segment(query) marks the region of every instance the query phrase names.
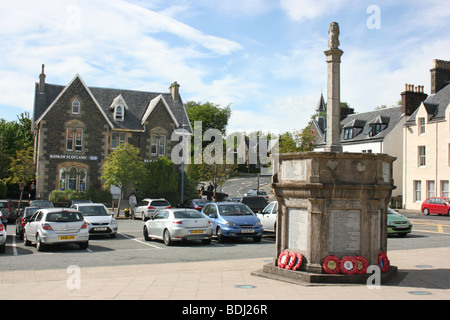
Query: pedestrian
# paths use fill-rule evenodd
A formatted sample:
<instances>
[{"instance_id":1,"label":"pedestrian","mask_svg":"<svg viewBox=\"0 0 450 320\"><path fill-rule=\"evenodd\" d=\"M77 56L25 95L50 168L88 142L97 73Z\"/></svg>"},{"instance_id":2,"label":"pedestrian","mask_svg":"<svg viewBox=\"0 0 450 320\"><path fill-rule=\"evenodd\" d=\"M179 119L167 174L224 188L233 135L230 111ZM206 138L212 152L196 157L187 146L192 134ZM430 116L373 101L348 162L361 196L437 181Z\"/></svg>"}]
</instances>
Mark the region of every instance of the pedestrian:
<instances>
[{"instance_id":1,"label":"pedestrian","mask_svg":"<svg viewBox=\"0 0 450 320\"><path fill-rule=\"evenodd\" d=\"M134 218L134 211L137 204L137 202L135 192L133 192L129 198L130 212L130 217L133 218Z\"/></svg>"},{"instance_id":2,"label":"pedestrian","mask_svg":"<svg viewBox=\"0 0 450 320\"><path fill-rule=\"evenodd\" d=\"M30 200L35 200L36 192L35 185L33 181L32 184L30 186L29 192L29 196Z\"/></svg>"}]
</instances>

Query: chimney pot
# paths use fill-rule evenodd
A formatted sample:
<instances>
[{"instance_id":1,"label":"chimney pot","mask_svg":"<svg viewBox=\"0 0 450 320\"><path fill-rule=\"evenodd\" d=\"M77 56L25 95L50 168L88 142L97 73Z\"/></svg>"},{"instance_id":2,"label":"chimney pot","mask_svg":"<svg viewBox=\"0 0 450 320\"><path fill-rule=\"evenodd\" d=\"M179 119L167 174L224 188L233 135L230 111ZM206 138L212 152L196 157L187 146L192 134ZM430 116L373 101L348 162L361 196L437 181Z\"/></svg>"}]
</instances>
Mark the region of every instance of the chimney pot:
<instances>
[{"instance_id":1,"label":"chimney pot","mask_svg":"<svg viewBox=\"0 0 450 320\"><path fill-rule=\"evenodd\" d=\"M172 96L173 100L180 100L179 89L180 86L175 80L174 84L173 82L169 88L170 92Z\"/></svg>"},{"instance_id":2,"label":"chimney pot","mask_svg":"<svg viewBox=\"0 0 450 320\"><path fill-rule=\"evenodd\" d=\"M39 91L40 93L44 93L45 89L45 80L46 76L44 72L45 66L46 65L42 64L42 71L39 77Z\"/></svg>"},{"instance_id":3,"label":"chimney pot","mask_svg":"<svg viewBox=\"0 0 450 320\"><path fill-rule=\"evenodd\" d=\"M444 87L447 82L450 81L450 61L441 60L437 59L433 59L433 69L430 70L431 74L431 94L433 94L437 92Z\"/></svg>"}]
</instances>

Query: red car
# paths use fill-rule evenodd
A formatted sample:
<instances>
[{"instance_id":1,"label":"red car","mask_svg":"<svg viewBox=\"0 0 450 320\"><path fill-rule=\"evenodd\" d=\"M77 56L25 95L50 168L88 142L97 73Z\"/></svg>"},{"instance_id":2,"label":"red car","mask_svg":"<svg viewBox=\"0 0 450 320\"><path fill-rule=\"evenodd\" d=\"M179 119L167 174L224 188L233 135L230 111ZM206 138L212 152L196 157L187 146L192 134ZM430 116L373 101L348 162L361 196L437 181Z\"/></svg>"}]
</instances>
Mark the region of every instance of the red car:
<instances>
[{"instance_id":1,"label":"red car","mask_svg":"<svg viewBox=\"0 0 450 320\"><path fill-rule=\"evenodd\" d=\"M424 215L429 215L430 213L434 213L444 215L449 215L450 213L450 199L448 198L434 197L433 198L429 198L427 199L422 203L421 210Z\"/></svg>"}]
</instances>

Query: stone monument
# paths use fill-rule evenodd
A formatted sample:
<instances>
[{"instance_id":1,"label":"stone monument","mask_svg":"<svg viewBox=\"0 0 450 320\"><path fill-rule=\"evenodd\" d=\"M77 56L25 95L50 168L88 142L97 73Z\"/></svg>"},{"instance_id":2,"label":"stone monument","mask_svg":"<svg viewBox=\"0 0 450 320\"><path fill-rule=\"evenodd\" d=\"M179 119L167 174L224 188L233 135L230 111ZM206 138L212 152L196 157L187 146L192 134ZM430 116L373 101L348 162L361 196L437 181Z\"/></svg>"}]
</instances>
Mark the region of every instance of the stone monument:
<instances>
[{"instance_id":1,"label":"stone monument","mask_svg":"<svg viewBox=\"0 0 450 320\"><path fill-rule=\"evenodd\" d=\"M329 50L325 51L328 66L327 127L327 147L325 152L309 152L280 154L278 172L272 177L272 185L278 204L276 240L276 256L273 262L254 274L273 278L286 279L290 281L330 283L365 283L369 275L360 273L362 261L369 265L379 265L382 254L382 281L397 273L396 267L386 265L387 237L387 209L393 188L392 165L395 158L385 154L355 153L342 152L340 141L340 61L343 51L339 49L339 25L333 21L330 25ZM298 262L297 270L293 271L292 263L279 261L285 253ZM329 266L323 263L330 259Z\"/></svg>"}]
</instances>

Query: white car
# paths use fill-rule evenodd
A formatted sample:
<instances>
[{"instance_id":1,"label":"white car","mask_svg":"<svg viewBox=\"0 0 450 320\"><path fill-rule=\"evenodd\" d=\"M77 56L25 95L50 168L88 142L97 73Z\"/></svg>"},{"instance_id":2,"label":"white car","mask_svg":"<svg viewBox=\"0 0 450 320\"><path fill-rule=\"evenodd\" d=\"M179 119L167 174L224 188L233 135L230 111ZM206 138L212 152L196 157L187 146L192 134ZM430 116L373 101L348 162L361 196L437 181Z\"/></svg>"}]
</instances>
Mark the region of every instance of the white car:
<instances>
[{"instance_id":1,"label":"white car","mask_svg":"<svg viewBox=\"0 0 450 320\"><path fill-rule=\"evenodd\" d=\"M167 200L163 199L152 199L146 198L139 202L135 208L134 213L134 215L132 212L132 217L133 219L140 218L144 221L148 220L151 217L155 216L157 212L158 212L163 209L170 209L171 207L170 203Z\"/></svg>"},{"instance_id":2,"label":"white car","mask_svg":"<svg viewBox=\"0 0 450 320\"><path fill-rule=\"evenodd\" d=\"M78 203L80 204L75 204L70 207L80 212L81 212L84 218L88 223L88 230L90 235L108 235L112 238L116 237L118 230L118 223L106 206L100 203Z\"/></svg>"},{"instance_id":3,"label":"white car","mask_svg":"<svg viewBox=\"0 0 450 320\"><path fill-rule=\"evenodd\" d=\"M65 244L74 243L79 245L81 249L87 249L89 242L88 224L81 213L74 209L56 208L39 209L30 219L24 228L24 245L28 246L35 242L38 251L43 251L48 245L55 244Z\"/></svg>"},{"instance_id":4,"label":"white car","mask_svg":"<svg viewBox=\"0 0 450 320\"><path fill-rule=\"evenodd\" d=\"M5 253L6 245L6 240L7 236L6 227L3 223L1 217L2 217L2 213L0 211L0 253Z\"/></svg>"},{"instance_id":5,"label":"white car","mask_svg":"<svg viewBox=\"0 0 450 320\"><path fill-rule=\"evenodd\" d=\"M260 220L263 226L264 230L265 231L276 232L277 214L278 205L277 201L272 201L261 211L256 214L257 216Z\"/></svg>"}]
</instances>

